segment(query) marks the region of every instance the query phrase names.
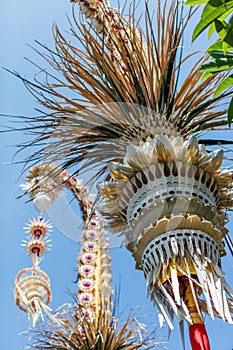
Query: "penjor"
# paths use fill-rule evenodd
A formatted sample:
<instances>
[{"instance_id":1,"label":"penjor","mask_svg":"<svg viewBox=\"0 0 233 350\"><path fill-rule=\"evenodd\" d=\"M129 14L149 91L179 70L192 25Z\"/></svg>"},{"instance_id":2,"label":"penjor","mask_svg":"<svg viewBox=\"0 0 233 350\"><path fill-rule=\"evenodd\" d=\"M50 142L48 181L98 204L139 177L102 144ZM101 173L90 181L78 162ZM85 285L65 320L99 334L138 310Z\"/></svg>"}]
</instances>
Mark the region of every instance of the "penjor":
<instances>
[{"instance_id":1,"label":"penjor","mask_svg":"<svg viewBox=\"0 0 233 350\"><path fill-rule=\"evenodd\" d=\"M157 308L161 327L165 320L172 330L174 313L182 326L184 319L189 324L190 338L193 350L208 350L210 347L203 320L203 313L209 314L213 319L217 317L232 324L233 302L233 292L227 284L221 266L221 258L225 253L223 240L227 233L225 226L227 221L226 211L233 207L231 187L233 173L222 166L223 150L213 150L206 147L215 145L232 144L232 141L203 139L203 133L227 125L226 111L223 107L233 89L214 97L215 89L222 80L220 76L212 75L203 80L200 68L206 59L202 58L192 63L188 73L182 67L192 55L182 56L184 52L183 38L193 10L184 14L179 1L157 2L157 16L153 16L146 0L144 4L144 20L138 19L135 3L130 6L126 17L123 10L113 10L107 1L88 1L74 0L80 7L82 13L88 18L89 24L78 22L75 15L72 36L82 42L85 50L77 49L67 41L56 26L54 36L57 55L51 52L43 57L63 75L62 88L59 78L50 84L48 76L37 85L38 100L48 92L43 102L48 114L32 118L39 136L33 143L42 145L41 151L32 155L30 159L60 161L62 169L78 166L77 172L87 169L95 169L94 181L100 181L98 188L104 199L98 209L107 219L112 232L123 234L128 248L136 261L136 268L143 270L147 282L148 294ZM34 85L26 81L26 85L34 91ZM67 88L70 93L66 96Z\"/></svg>"},{"instance_id":2,"label":"penjor","mask_svg":"<svg viewBox=\"0 0 233 350\"><path fill-rule=\"evenodd\" d=\"M136 268L143 270L147 282L148 294L157 308L161 327L165 319L172 330L173 328L172 318L175 313L179 321L186 320L189 324L190 337L193 338L195 333L199 332L204 343L208 343L203 320L202 312L209 314L212 318L219 317L224 321L232 323L233 301L233 292L224 279L224 273L221 268L221 256L225 255L223 239L228 232L224 225L227 221L225 210L232 206L231 193L232 171L221 171L223 153L220 149L208 153L204 145L199 145L197 139L193 136L186 139L161 116L152 115L151 120L156 126L154 136L150 129L147 136L145 129L141 139L137 134L137 143L132 143L128 145L126 154L122 162L108 164L110 172L113 181L100 183L98 187L105 200L99 207L102 213L108 217L110 224L114 231L124 231L127 248L131 251L136 263ZM208 345L202 349L209 349Z\"/></svg>"}]
</instances>

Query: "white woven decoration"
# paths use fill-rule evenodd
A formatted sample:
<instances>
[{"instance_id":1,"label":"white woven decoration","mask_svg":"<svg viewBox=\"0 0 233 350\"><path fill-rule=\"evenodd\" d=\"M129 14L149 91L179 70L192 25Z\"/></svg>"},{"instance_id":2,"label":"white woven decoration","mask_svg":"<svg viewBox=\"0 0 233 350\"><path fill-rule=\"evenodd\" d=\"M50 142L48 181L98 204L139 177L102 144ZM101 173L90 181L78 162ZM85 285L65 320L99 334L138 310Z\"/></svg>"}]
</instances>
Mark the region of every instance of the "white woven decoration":
<instances>
[{"instance_id":1,"label":"white woven decoration","mask_svg":"<svg viewBox=\"0 0 233 350\"><path fill-rule=\"evenodd\" d=\"M112 232L124 232L127 245L136 262L136 267L143 270L147 280L148 294L158 308L160 325L166 320L172 330L173 313L181 320L186 319L191 325L194 321L192 314L185 301L185 291L187 287L187 278L192 291L192 297L195 302L195 307L201 320L203 311L209 314L212 318L219 317L232 324L233 292L227 284L222 270L220 258L225 252L222 240L228 231L225 227L227 220L225 210L232 206L231 190L232 172L228 171L221 171L222 157L222 151L207 152L204 146L199 145L194 136L184 142L183 136L158 134L153 139L147 140L139 145L129 144L123 163L110 163L109 170L115 182L102 182L97 186L105 200L99 205L99 209L108 219Z\"/></svg>"},{"instance_id":2,"label":"white woven decoration","mask_svg":"<svg viewBox=\"0 0 233 350\"><path fill-rule=\"evenodd\" d=\"M35 266L31 268L26 268L20 271L16 277L15 284L15 297L16 305L24 312L28 313L31 323L34 328L39 317L43 318L43 311L51 317L53 317L50 313L51 309L48 308L48 304L50 303L52 296L50 288L50 282L49 278L46 273L39 269L39 268Z\"/></svg>"},{"instance_id":3,"label":"white woven decoration","mask_svg":"<svg viewBox=\"0 0 233 350\"><path fill-rule=\"evenodd\" d=\"M62 176L58 167L48 164L42 164L44 165L39 165L31 169L27 177L27 182L21 185L21 189L28 191L29 194L37 211L41 213L46 212L49 208L51 204L55 199L61 192L62 188L62 180L63 182Z\"/></svg>"}]
</instances>

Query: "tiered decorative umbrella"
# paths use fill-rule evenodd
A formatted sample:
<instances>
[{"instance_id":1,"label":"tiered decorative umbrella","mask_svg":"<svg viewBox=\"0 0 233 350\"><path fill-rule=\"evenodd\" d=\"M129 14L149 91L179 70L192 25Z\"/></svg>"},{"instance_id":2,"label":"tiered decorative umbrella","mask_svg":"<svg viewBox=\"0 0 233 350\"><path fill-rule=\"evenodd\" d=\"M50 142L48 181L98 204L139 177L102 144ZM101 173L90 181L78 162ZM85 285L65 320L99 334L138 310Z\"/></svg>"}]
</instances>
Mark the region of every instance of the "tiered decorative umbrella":
<instances>
[{"instance_id":1,"label":"tiered decorative umbrella","mask_svg":"<svg viewBox=\"0 0 233 350\"><path fill-rule=\"evenodd\" d=\"M49 82L49 73L45 82L36 85L26 82L28 88L36 92L41 103L40 90L47 91L48 95L42 101L45 107L53 111L46 116L34 118L33 123L38 125L39 136L35 142L50 139L50 143L42 148L41 154L52 160L60 160L62 168L78 165L80 170L97 167L93 180L105 177L105 181L97 185L101 194L105 199L98 209L107 217L111 231L123 234L128 248L132 253L138 269L142 269L147 281L148 293L157 308L161 327L165 320L173 330L173 314L177 316L182 328L183 319L188 322L193 350L210 349L202 315L203 311L213 318L218 317L232 324L233 292L225 281L221 267L221 258L225 253L223 239L226 234L227 211L233 206L231 189L232 171L222 169L223 150L207 147L231 143L231 141L203 137L206 131L218 129L227 125L226 111L223 106L232 90L213 98L216 86L222 78L214 75L203 80L199 69L205 59L198 59L187 74L187 68L182 79L181 70L190 56L183 58L183 36L192 14L192 10L184 14L178 2L172 1L169 7L158 2L156 22L146 1L144 7L145 19L144 23L137 20L135 3L129 6L127 22L120 10L114 12L105 1L75 1L81 4L81 10L90 20L91 25L78 22L74 16L73 36L85 45L85 52L69 43L55 27L56 55L51 50L49 59L46 52L44 58L63 74L63 80ZM59 87L80 93L80 99L60 92Z\"/></svg>"},{"instance_id":2,"label":"tiered decorative umbrella","mask_svg":"<svg viewBox=\"0 0 233 350\"><path fill-rule=\"evenodd\" d=\"M163 134L155 134L153 140L147 141L141 146L131 145L128 149L124 160L127 165L120 163L110 163L109 168L114 182L105 182L98 185L102 195L107 198L99 208L103 214L107 214L114 229L125 225L124 233L128 244L128 248L132 253L138 269L142 269L147 280L148 294L157 307L161 326L165 319L172 330L174 313L180 321L185 320L189 323L190 338L194 349L209 349L202 313L207 313L213 318L218 317L232 324L233 300L233 292L224 279L224 274L221 268L221 256L225 255L223 239L228 232L224 225L228 221L224 210L232 207L231 192L232 173L228 171L221 171L222 151L216 151L208 153L203 146L198 146L197 140L193 137L185 141L183 137ZM112 202L112 206L109 205L109 198Z\"/></svg>"}]
</instances>

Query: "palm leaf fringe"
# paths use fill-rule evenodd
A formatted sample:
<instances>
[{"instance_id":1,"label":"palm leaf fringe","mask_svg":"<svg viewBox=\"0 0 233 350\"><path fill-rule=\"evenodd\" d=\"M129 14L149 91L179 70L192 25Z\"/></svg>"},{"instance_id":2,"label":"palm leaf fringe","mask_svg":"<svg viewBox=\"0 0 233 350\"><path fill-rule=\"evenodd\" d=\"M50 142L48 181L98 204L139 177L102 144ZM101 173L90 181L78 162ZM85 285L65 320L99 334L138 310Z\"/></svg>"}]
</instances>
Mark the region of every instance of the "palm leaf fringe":
<instances>
[{"instance_id":1,"label":"palm leaf fringe","mask_svg":"<svg viewBox=\"0 0 233 350\"><path fill-rule=\"evenodd\" d=\"M103 310L100 312L97 324L94 322L86 321L83 316L82 309L75 306L74 308L68 307L58 314L56 314L60 321L61 326L50 322L46 326L44 325L38 330L32 333L34 344L30 345L30 349L84 350L89 350L93 349L100 350L121 350L125 349L132 350L142 348L147 349L162 346L163 342L155 342L155 336L146 332L144 325L140 323L135 317L129 317L124 323L120 325L114 315L110 315Z\"/></svg>"}]
</instances>

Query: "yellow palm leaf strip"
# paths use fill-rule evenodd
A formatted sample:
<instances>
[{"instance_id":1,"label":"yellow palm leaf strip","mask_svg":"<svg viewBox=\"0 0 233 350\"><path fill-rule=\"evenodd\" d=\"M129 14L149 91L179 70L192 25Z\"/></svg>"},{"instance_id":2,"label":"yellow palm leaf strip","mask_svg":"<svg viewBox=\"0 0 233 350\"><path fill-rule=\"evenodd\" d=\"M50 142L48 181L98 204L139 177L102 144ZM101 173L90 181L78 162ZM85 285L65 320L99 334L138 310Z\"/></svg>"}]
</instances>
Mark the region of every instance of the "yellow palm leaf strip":
<instances>
[{"instance_id":1,"label":"yellow palm leaf strip","mask_svg":"<svg viewBox=\"0 0 233 350\"><path fill-rule=\"evenodd\" d=\"M195 88L196 88L196 84L200 81L202 74L200 70L201 65L205 62L205 58L204 60L202 56L193 64L191 69L188 73L188 74L184 79L179 90L176 94L176 99L175 97L176 105L179 109L180 107L184 101L183 100L183 95L188 94ZM195 52L188 56L188 57L192 59L193 55L197 55L200 53L196 52ZM186 60L188 59L186 56Z\"/></svg>"},{"instance_id":2,"label":"yellow palm leaf strip","mask_svg":"<svg viewBox=\"0 0 233 350\"><path fill-rule=\"evenodd\" d=\"M179 91L176 95L174 103L174 116L171 121L175 124L181 128L186 128L185 133L186 135L195 130L196 125L205 124L207 112L212 119L213 120L216 111L214 109L217 104L227 96L223 95L216 99L215 101L212 97L216 87L223 78L224 77L218 76L211 76L201 82L202 73L200 71L201 66L207 59L200 58L196 63L184 81ZM221 110L221 115L225 115L225 109ZM225 125L227 122L225 120Z\"/></svg>"},{"instance_id":3,"label":"yellow palm leaf strip","mask_svg":"<svg viewBox=\"0 0 233 350\"><path fill-rule=\"evenodd\" d=\"M191 77L193 82L193 86L192 83L189 86L189 90L184 93L182 101L180 101L180 103L176 105L177 109L181 110L182 107L183 111L181 115L180 114L181 121L183 115L185 116L192 111L193 107L195 107L202 104L203 103L210 103L209 99L210 99L212 94L216 87L217 83L216 78L214 81L211 77L196 85L200 79L201 78L201 74L196 71Z\"/></svg>"}]
</instances>

